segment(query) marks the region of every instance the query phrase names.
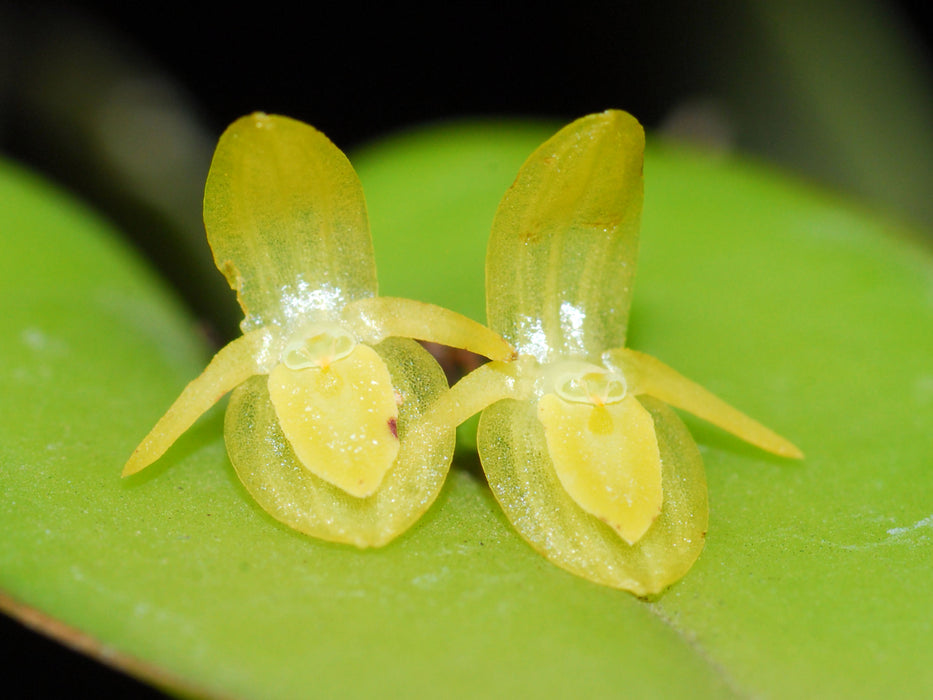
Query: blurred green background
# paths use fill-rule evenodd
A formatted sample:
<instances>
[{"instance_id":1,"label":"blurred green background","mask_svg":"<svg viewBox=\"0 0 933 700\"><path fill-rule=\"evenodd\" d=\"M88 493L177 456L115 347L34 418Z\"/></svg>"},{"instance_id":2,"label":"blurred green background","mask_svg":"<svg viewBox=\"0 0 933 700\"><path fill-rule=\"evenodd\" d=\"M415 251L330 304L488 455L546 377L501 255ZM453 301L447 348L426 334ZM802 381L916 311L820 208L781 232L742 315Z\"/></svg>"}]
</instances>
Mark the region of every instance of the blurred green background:
<instances>
[{"instance_id":1,"label":"blurred green background","mask_svg":"<svg viewBox=\"0 0 933 700\"><path fill-rule=\"evenodd\" d=\"M731 0L709 3L584 0L557 12L531 2L508 3L487 12L475 6L329 4L308 6L310 13L193 7L179 1L140 6L87 2L18 4L4 0L0 2L0 150L47 172L107 213L186 295L198 315L217 325L219 338L233 335L239 315L221 278L206 266L199 197L213 147L219 132L237 117L255 110L284 113L316 125L346 152L380 135L432 121L468 117L552 117L556 124L612 106L631 111L654 133L745 151L796 171L929 231L933 230L933 199L928 192L933 166L933 99L929 27L920 2L871 0Z\"/></svg>"},{"instance_id":2,"label":"blurred green background","mask_svg":"<svg viewBox=\"0 0 933 700\"><path fill-rule=\"evenodd\" d=\"M512 3L487 12L470 5L366 6L353 3L287 10L220 6L208 11L173 2L117 8L97 3L33 3L30 8L0 0L0 153L42 171L90 202L119 226L181 292L216 343L234 334L240 313L206 253L201 217L201 192L214 143L221 130L236 117L255 110L284 113L316 125L347 152L381 135L433 121L467 117L490 118L550 117L558 124L592 111L616 106L634 113L656 137L686 140L716 149L737 149L787 168L933 236L933 99L929 24L923 24L921 3L860 0L726 0L720 3L579 1L554 14L538 3ZM61 674L76 688L156 694L23 630L3 617L0 638L10 667L36 663L62 672L45 674L52 689Z\"/></svg>"}]
</instances>

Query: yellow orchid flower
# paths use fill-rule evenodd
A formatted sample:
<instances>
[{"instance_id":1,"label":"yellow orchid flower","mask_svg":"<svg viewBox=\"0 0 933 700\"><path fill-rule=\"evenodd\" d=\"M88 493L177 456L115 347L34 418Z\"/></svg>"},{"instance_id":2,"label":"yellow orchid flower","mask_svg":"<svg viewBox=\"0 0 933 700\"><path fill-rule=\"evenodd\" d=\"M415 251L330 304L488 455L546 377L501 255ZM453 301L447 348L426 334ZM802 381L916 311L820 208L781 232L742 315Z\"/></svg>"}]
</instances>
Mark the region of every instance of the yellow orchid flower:
<instances>
[{"instance_id":1,"label":"yellow orchid flower","mask_svg":"<svg viewBox=\"0 0 933 700\"><path fill-rule=\"evenodd\" d=\"M501 202L492 227L486 262L487 321L517 349L518 361L488 363L461 380L428 411L417 428L428 434L457 424L482 409L477 440L480 457L492 491L519 534L551 562L589 580L646 595L658 592L687 573L702 549L708 521L706 481L699 451L684 424L666 404L685 409L764 449L788 457L802 457L798 448L652 357L624 347L635 268L643 195L642 172L645 133L638 122L626 112L610 111L581 118L558 132L530 156Z\"/></svg>"},{"instance_id":2,"label":"yellow orchid flower","mask_svg":"<svg viewBox=\"0 0 933 700\"><path fill-rule=\"evenodd\" d=\"M269 514L293 528L318 538L364 546L381 546L408 528L434 501L449 468L455 443L455 425L426 437L409 429L448 385L438 364L413 338L466 349L502 361L514 353L508 343L483 326L449 310L416 301L378 296L374 257L362 187L346 156L315 128L289 118L257 113L234 122L220 138L206 183L203 217L216 264L236 292L245 317L241 325L243 335L221 349L200 376L190 383L131 456L122 473L132 475L157 460L192 423L226 393L233 391L226 413L225 436L229 457L244 486Z\"/></svg>"}]
</instances>

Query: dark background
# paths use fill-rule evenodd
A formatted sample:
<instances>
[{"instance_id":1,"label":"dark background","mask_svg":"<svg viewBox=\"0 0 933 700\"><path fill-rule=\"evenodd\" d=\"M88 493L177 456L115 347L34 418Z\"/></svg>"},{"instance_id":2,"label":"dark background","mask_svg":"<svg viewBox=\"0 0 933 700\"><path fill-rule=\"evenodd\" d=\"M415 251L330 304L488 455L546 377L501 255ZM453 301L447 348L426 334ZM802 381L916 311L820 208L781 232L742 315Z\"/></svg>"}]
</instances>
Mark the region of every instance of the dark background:
<instances>
[{"instance_id":1,"label":"dark background","mask_svg":"<svg viewBox=\"0 0 933 700\"><path fill-rule=\"evenodd\" d=\"M399 129L448 118L547 116L559 123L613 106L633 112L652 132L720 148L733 148L789 168L928 232L933 231L933 116L930 26L919 1L843 0L726 0L714 3L580 0L547 10L543 3L502 3L493 10L477 4L376 5L307 3L295 12L278 3L219 4L210 9L178 2L110 5L90 2L18 4L0 0L0 152L43 172L86 199L115 222L188 298L194 312L215 326L219 338L234 332L236 312L218 274L215 295L194 292L187 281L204 276L196 263L178 264L203 242L199 199L213 144L227 123L255 109L286 114L314 124L346 151ZM8 678L27 677L18 697L43 697L66 690L146 697L157 693L0 617L0 648Z\"/></svg>"},{"instance_id":2,"label":"dark background","mask_svg":"<svg viewBox=\"0 0 933 700\"><path fill-rule=\"evenodd\" d=\"M420 4L306 3L293 12L278 4L217 5L212 9L181 2L113 5L98 2L32 3L28 10L6 0L0 4L0 39L4 40L6 82L36 80L36 55L61 49L80 69L89 70L92 60L75 55L79 33L131 70L158 72L175 83L213 135L238 116L257 109L288 114L314 123L345 149L398 128L442 118L476 115L550 115L564 120L611 106L625 107L649 126L657 126L684 100L728 97L726 87L736 82L751 93L793 80L793 73L780 63L794 37L775 35L812 32L811 41L828 54L836 50L833 34L849 33L851 50L873 54L871 61L884 69L892 51L877 39L892 34L898 50L919 57L928 81L930 24L920 0L786 0L782 2L727 0L712 3L581 0L552 10L540 3L512 2L489 10L475 4ZM5 108L6 126L13 129L5 147L15 150L26 115ZM874 35L855 35L864 23L876 25ZM857 75L851 89L860 89Z\"/></svg>"}]
</instances>

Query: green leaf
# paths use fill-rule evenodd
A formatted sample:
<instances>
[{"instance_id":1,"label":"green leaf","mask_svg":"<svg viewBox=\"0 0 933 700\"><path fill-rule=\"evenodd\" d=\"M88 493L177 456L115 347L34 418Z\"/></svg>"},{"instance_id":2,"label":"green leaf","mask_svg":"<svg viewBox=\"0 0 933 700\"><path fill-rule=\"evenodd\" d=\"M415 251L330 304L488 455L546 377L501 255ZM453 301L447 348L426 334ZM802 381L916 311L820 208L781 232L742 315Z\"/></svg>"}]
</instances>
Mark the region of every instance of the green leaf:
<instances>
[{"instance_id":1,"label":"green leaf","mask_svg":"<svg viewBox=\"0 0 933 700\"><path fill-rule=\"evenodd\" d=\"M101 223L84 210L12 166L0 166L0 316L6 325L0 351L0 604L17 617L50 616L94 646L98 655L163 685L189 693L246 697L371 696L392 689L409 696L455 695L769 697L926 695L933 689L928 617L933 598L929 567L933 550L933 254L897 226L752 164L650 145L646 159L644 223L628 344L663 360L800 445L808 457L800 463L775 458L687 416L704 458L709 485L710 525L705 551L686 577L653 602L578 579L543 560L512 531L469 458L457 462L438 501L412 530L385 548L366 551L307 539L266 516L240 485L225 455L220 410L210 412L150 471L122 482L118 474L129 453L209 355L179 305ZM554 129L473 125L432 129L387 141L354 158L368 201L382 292L444 304L482 320L483 258L492 214L523 160Z\"/></svg>"}]
</instances>

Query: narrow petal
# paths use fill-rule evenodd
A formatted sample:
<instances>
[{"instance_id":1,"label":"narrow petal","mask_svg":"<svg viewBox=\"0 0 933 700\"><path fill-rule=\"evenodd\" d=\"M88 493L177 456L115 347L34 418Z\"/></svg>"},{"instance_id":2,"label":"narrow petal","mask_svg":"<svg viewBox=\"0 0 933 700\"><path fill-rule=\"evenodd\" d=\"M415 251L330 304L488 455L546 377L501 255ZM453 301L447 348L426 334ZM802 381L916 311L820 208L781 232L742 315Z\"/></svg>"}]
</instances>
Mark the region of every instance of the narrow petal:
<instances>
[{"instance_id":1,"label":"narrow petal","mask_svg":"<svg viewBox=\"0 0 933 700\"><path fill-rule=\"evenodd\" d=\"M365 345L356 345L347 356L325 365L294 369L279 363L268 377L269 396L284 434L299 461L311 472L361 499L374 493L398 455L399 445L397 434L398 411L391 379L384 362L373 349Z\"/></svg>"},{"instance_id":2,"label":"narrow petal","mask_svg":"<svg viewBox=\"0 0 933 700\"><path fill-rule=\"evenodd\" d=\"M447 386L443 373L430 355L413 340L390 338L373 348L385 363L401 401L398 408L399 455L374 494L365 498L357 498L312 473L301 463L282 431L264 377L256 377L246 382L233 393L226 413L225 434L228 453L235 470L246 488L265 511L290 527L318 538L364 547L384 545L409 528L433 503L442 486L451 462L455 440L454 429L434 432L430 441L411 439L412 426Z\"/></svg>"},{"instance_id":3,"label":"narrow petal","mask_svg":"<svg viewBox=\"0 0 933 700\"><path fill-rule=\"evenodd\" d=\"M578 505L562 486L549 457L547 439L532 402L505 400L491 406L481 415L478 440L481 458L491 489L514 527L528 543L554 564L591 581L644 595L655 594L685 575L701 552L708 523L708 509L705 476L700 455L687 429L672 410L647 396L642 403L653 419L662 466L662 487L664 498L661 513L634 546L627 543L613 529Z\"/></svg>"},{"instance_id":4,"label":"narrow petal","mask_svg":"<svg viewBox=\"0 0 933 700\"><path fill-rule=\"evenodd\" d=\"M472 416L494 403L507 398L520 399L530 395L532 389L522 381L522 371L519 363L508 363L493 361L477 368L464 377L448 391L443 393L430 407L419 423L419 427L428 430L445 430L455 428Z\"/></svg>"},{"instance_id":5,"label":"narrow petal","mask_svg":"<svg viewBox=\"0 0 933 700\"><path fill-rule=\"evenodd\" d=\"M247 317L244 328L271 323L284 324L315 311L333 314L347 301L377 293L374 257L364 199L359 179L346 157L324 135L310 126L286 117L257 113L237 120L221 136L209 171L204 198L204 220L215 261L236 293Z\"/></svg>"},{"instance_id":6,"label":"narrow petal","mask_svg":"<svg viewBox=\"0 0 933 700\"><path fill-rule=\"evenodd\" d=\"M629 384L629 390L637 395L647 394L691 413L733 434L751 444L780 456L801 459L804 455L795 445L766 427L731 406L698 384L688 379L652 356L629 349L618 349L608 353L611 361L623 371Z\"/></svg>"},{"instance_id":7,"label":"narrow petal","mask_svg":"<svg viewBox=\"0 0 933 700\"><path fill-rule=\"evenodd\" d=\"M549 455L558 478L566 491L581 508L611 526L628 544L634 544L643 536L660 512L662 505L662 478L660 457L652 417L632 395L627 395L622 401L602 406L566 401L554 394L545 394L538 403L538 417L544 428Z\"/></svg>"},{"instance_id":8,"label":"narrow petal","mask_svg":"<svg viewBox=\"0 0 933 700\"><path fill-rule=\"evenodd\" d=\"M237 338L219 351L199 377L188 384L181 394L136 449L124 467L122 475L127 476L140 471L154 462L204 413L227 393L253 375L267 372L268 356L265 350L269 342L269 333L261 329Z\"/></svg>"},{"instance_id":9,"label":"narrow petal","mask_svg":"<svg viewBox=\"0 0 933 700\"><path fill-rule=\"evenodd\" d=\"M519 353L532 355L541 362L576 355L597 358L602 349L624 345L635 270L643 196L642 173L644 133L637 121L625 112L611 111L580 118L557 133L530 156L501 202L495 216L487 252L486 273L487 323L516 347Z\"/></svg>"},{"instance_id":10,"label":"narrow petal","mask_svg":"<svg viewBox=\"0 0 933 700\"><path fill-rule=\"evenodd\" d=\"M343 312L343 318L364 340L377 342L386 337L407 337L468 350L495 360L509 360L514 354L514 350L501 336L479 323L463 315L435 305L407 299L388 297L372 297L359 300L348 305Z\"/></svg>"}]
</instances>

